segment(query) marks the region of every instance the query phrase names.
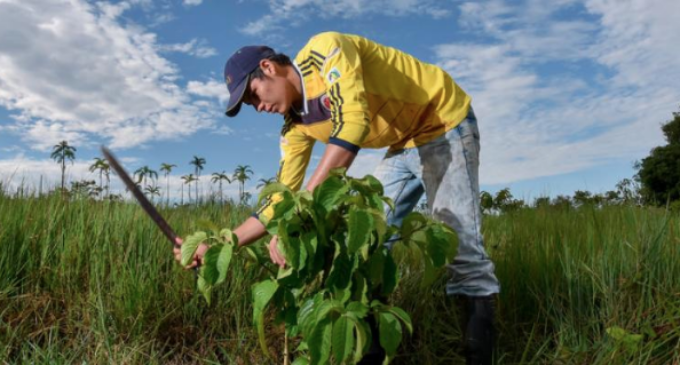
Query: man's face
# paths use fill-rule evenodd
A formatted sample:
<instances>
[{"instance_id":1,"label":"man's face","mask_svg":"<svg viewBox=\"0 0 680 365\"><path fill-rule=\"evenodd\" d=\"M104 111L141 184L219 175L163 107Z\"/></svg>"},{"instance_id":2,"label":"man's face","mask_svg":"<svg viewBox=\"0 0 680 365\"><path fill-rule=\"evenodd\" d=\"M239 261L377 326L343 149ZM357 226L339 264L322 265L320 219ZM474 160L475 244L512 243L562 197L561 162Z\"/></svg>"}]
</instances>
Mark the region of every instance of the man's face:
<instances>
[{"instance_id":1,"label":"man's face","mask_svg":"<svg viewBox=\"0 0 680 365\"><path fill-rule=\"evenodd\" d=\"M260 65L266 77L259 79L253 77L250 81L249 86L246 90L243 98L243 102L248 105L252 105L258 112L263 112L285 114L289 109L292 103L292 95L290 91L291 86L285 76L283 67L273 62L266 60L262 60Z\"/></svg>"}]
</instances>

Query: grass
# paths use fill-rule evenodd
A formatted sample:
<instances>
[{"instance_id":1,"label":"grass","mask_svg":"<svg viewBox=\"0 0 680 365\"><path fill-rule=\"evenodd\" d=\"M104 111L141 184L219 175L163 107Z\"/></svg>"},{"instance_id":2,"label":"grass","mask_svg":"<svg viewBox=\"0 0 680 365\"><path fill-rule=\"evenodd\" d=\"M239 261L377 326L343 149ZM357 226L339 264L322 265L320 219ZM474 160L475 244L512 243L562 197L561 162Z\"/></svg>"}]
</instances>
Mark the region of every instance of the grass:
<instances>
[{"instance_id":1,"label":"grass","mask_svg":"<svg viewBox=\"0 0 680 365\"><path fill-rule=\"evenodd\" d=\"M250 285L266 273L260 268L235 262L225 285L216 289L210 308L196 292L192 273L182 270L173 260L170 244L136 204L86 200L66 201L55 195L38 197L0 195L0 363L90 363L143 364L206 363L260 364L273 363L261 354L251 322ZM528 209L501 216L485 216L484 233L488 250L494 260L502 289L498 302L498 363L511 364L680 364L680 250L680 218L659 209L615 206L599 209L583 207L577 210ZM405 251L396 249L403 277L393 301L413 315L415 334L405 339L395 364L441 364L463 363L458 353L461 334L453 302L444 295L445 275L430 288L420 288L420 272ZM207 218L222 227L235 227L251 213L251 209L208 203L201 206L160 210L181 236L199 229L195 222ZM282 327L271 326L267 328L269 345L279 355L283 346ZM619 326L628 337L613 338L606 331Z\"/></svg>"}]
</instances>

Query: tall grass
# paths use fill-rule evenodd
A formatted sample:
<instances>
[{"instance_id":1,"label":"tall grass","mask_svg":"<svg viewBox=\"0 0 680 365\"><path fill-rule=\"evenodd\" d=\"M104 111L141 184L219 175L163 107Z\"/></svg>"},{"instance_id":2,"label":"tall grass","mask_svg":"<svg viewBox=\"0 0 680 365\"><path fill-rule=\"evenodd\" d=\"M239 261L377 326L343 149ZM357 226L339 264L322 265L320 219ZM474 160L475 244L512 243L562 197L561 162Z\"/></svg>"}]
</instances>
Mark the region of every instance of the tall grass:
<instances>
[{"instance_id":1,"label":"tall grass","mask_svg":"<svg viewBox=\"0 0 680 365\"><path fill-rule=\"evenodd\" d=\"M235 261L225 285L216 290L210 308L196 292L192 273L182 270L173 260L170 244L136 204L85 200L67 201L55 195L37 197L0 195L0 363L109 363L124 364L211 363L270 364L259 349L251 323L250 284L266 273L260 268ZM601 209L583 207L577 210L533 209L485 218L484 233L488 250L494 260L502 289L498 299L498 363L588 364L671 364L680 360L680 218L655 209L631 207L608 207ZM395 248L402 270L401 287L392 300L414 315L415 335L406 339L395 362L402 364L449 364L463 361L458 354L461 333L454 303L444 295L445 275L430 288L420 288L420 272L404 249ZM250 214L250 209L209 203L199 206L160 210L170 223L182 236L196 230L199 219L208 219L223 227L234 227ZM267 328L269 343L275 353L281 353L283 338L280 325ZM630 334L642 334L640 341L615 340L606 330L619 326Z\"/></svg>"}]
</instances>

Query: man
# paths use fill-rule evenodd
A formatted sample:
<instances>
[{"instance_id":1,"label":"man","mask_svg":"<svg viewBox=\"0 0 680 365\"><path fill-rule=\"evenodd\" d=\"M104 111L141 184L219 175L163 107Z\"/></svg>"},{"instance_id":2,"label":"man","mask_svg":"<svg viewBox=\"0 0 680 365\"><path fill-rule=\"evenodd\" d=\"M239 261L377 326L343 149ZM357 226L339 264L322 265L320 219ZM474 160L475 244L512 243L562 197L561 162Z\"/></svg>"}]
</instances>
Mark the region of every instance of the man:
<instances>
[{"instance_id":1,"label":"man","mask_svg":"<svg viewBox=\"0 0 680 365\"><path fill-rule=\"evenodd\" d=\"M456 298L463 311L466 355L469 364L491 364L493 336L493 298L500 288L492 264L483 247L478 177L479 133L470 98L442 68L422 62L403 52L354 35L326 32L311 38L293 61L265 46L243 47L230 57L225 68L225 79L230 95L226 116L234 117L244 102L259 111L284 115L280 144L282 154L277 180L295 190L301 189L314 143L319 140L328 146L306 188L311 191L327 177L330 168L350 167L360 149L390 147L374 174L384 184L385 192L395 203L395 209L386 211L389 223L399 225L425 192L433 216L451 226L458 233L459 243L456 259L449 267L452 277L446 288L447 294ZM235 230L240 245L246 245L266 235L263 222L270 220L278 197L274 196L250 218ZM269 244L270 259L282 267L286 260L277 249L277 236ZM199 263L205 250L204 246L198 250L191 268ZM179 249L174 251L179 261Z\"/></svg>"}]
</instances>

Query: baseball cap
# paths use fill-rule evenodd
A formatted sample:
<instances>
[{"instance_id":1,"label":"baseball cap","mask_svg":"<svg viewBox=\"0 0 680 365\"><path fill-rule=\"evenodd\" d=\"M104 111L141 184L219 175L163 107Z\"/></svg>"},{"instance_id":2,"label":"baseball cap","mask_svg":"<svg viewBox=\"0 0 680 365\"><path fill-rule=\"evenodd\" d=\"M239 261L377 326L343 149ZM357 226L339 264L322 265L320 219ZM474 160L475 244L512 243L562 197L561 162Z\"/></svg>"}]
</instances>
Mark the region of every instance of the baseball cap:
<instances>
[{"instance_id":1,"label":"baseball cap","mask_svg":"<svg viewBox=\"0 0 680 365\"><path fill-rule=\"evenodd\" d=\"M225 114L230 117L236 116L240 110L244 93L250 81L250 73L259 67L259 61L275 54L275 52L272 48L265 46L245 46L238 50L227 60L224 71L224 77L230 96Z\"/></svg>"}]
</instances>

